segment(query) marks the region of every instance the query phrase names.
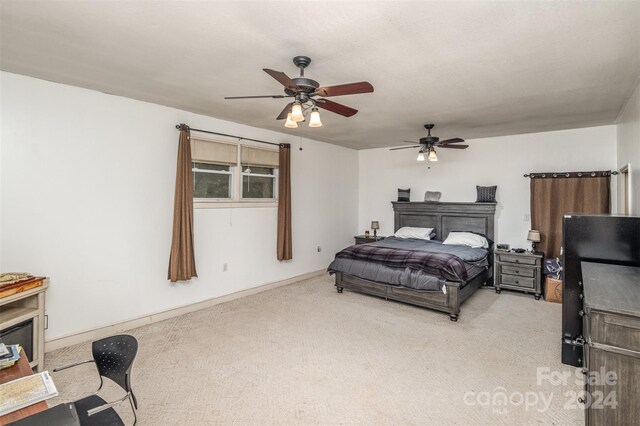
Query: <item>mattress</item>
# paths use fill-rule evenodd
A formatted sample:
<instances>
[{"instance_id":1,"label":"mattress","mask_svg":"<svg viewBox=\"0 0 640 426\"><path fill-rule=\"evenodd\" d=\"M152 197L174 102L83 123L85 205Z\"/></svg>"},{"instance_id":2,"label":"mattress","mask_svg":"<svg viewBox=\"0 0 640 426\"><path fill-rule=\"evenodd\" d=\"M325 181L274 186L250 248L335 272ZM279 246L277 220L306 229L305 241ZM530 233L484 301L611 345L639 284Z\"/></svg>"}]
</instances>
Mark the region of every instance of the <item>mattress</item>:
<instances>
[{"instance_id":1,"label":"mattress","mask_svg":"<svg viewBox=\"0 0 640 426\"><path fill-rule=\"evenodd\" d=\"M338 253L327 269L330 274L340 272L371 281L391 285L400 286L423 291L446 291L445 282L450 281L460 282L462 286L484 271L489 267L488 256L490 250L479 248L472 248L465 246L445 245L438 241L415 239L405 239L389 237L380 241L347 248Z\"/></svg>"}]
</instances>

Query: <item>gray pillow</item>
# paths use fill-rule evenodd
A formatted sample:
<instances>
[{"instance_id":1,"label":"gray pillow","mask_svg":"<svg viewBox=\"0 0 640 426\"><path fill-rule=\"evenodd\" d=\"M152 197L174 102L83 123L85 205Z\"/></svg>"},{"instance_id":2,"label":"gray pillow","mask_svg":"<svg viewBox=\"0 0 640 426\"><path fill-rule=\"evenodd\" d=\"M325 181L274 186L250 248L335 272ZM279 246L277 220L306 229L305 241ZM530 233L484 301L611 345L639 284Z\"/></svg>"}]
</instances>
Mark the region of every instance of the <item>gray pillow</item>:
<instances>
[{"instance_id":1,"label":"gray pillow","mask_svg":"<svg viewBox=\"0 0 640 426\"><path fill-rule=\"evenodd\" d=\"M492 202L492 203L496 202L496 194L497 186L476 186L477 192L477 198L476 202Z\"/></svg>"},{"instance_id":2,"label":"gray pillow","mask_svg":"<svg viewBox=\"0 0 640 426\"><path fill-rule=\"evenodd\" d=\"M410 200L410 189L402 189L398 188L398 200L396 201L403 202L409 202Z\"/></svg>"},{"instance_id":3,"label":"gray pillow","mask_svg":"<svg viewBox=\"0 0 640 426\"><path fill-rule=\"evenodd\" d=\"M440 200L441 196L441 192L437 191L427 191L425 192L424 201L427 202L437 202Z\"/></svg>"}]
</instances>

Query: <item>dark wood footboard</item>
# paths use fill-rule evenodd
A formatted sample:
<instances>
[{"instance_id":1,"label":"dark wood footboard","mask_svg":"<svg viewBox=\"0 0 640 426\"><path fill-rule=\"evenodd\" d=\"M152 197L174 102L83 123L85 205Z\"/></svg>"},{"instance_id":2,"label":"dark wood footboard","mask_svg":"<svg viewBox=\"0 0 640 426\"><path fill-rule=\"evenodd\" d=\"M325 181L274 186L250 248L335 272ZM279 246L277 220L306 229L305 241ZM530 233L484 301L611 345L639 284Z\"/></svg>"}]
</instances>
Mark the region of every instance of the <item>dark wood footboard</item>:
<instances>
[{"instance_id":1,"label":"dark wood footboard","mask_svg":"<svg viewBox=\"0 0 640 426\"><path fill-rule=\"evenodd\" d=\"M460 283L452 282L446 282L446 295L441 291L425 291L375 282L339 272L335 273L335 285L339 294L345 289L407 303L448 313L452 321L457 321L460 310L460 305L472 294L486 282L490 282L493 270L489 268L461 287Z\"/></svg>"},{"instance_id":2,"label":"dark wood footboard","mask_svg":"<svg viewBox=\"0 0 640 426\"><path fill-rule=\"evenodd\" d=\"M445 240L451 231L471 231L481 233L494 240L494 219L496 207L496 203L441 202L392 202L395 215L394 222L394 232L404 226L433 228L437 240ZM375 282L338 272L336 273L335 284L339 294L345 288L354 291L408 303L449 313L451 321L456 321L460 312L460 305L485 282L489 285L493 285L493 269L490 267L461 287L460 283L452 282L446 282L446 294L440 291L424 291ZM489 265L493 265L491 247L488 260Z\"/></svg>"}]
</instances>

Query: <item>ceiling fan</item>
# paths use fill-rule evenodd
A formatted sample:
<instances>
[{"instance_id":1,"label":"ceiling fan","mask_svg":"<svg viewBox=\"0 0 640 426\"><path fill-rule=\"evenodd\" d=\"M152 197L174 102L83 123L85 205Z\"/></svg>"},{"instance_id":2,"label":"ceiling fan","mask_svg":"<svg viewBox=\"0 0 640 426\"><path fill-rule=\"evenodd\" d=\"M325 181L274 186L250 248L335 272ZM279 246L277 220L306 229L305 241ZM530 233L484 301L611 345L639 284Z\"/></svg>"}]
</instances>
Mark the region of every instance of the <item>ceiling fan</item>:
<instances>
[{"instance_id":1,"label":"ceiling fan","mask_svg":"<svg viewBox=\"0 0 640 426\"><path fill-rule=\"evenodd\" d=\"M264 71L284 86L285 95L269 95L225 97L225 99L286 98L295 98L281 112L276 119L281 120L286 119L285 127L292 128L298 128L298 122L305 121L305 115L309 110L309 127L318 127L322 126L320 119L318 107L346 117L350 117L357 113L357 110L324 98L329 97L374 92L373 86L367 82L361 82L339 85L321 87L317 81L304 77L304 69L312 62L308 56L297 56L293 58L293 63L300 69L300 76L292 79L282 72L265 68Z\"/></svg>"},{"instance_id":2,"label":"ceiling fan","mask_svg":"<svg viewBox=\"0 0 640 426\"><path fill-rule=\"evenodd\" d=\"M456 138L440 141L438 137L431 135L431 130L434 126L434 124L425 124L424 126L428 131L428 135L420 139L419 142L407 141L404 142L416 144L419 143L419 145L404 147L391 148L390 150L396 150L412 148L420 148L417 159L417 161L425 161L426 158L430 161L437 161L437 155L434 147L442 148L465 149L470 145L451 145L463 142L465 141L460 138Z\"/></svg>"}]
</instances>

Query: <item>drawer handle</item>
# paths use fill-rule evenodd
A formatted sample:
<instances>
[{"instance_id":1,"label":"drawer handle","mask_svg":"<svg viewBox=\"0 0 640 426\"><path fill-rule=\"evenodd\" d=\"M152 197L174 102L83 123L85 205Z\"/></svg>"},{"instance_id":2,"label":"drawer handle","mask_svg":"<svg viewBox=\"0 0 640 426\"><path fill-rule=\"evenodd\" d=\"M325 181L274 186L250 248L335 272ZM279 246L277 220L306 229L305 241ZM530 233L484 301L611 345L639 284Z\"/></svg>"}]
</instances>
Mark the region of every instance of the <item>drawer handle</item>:
<instances>
[{"instance_id":1,"label":"drawer handle","mask_svg":"<svg viewBox=\"0 0 640 426\"><path fill-rule=\"evenodd\" d=\"M518 259L515 260L516 263L520 263L520 260Z\"/></svg>"},{"instance_id":2,"label":"drawer handle","mask_svg":"<svg viewBox=\"0 0 640 426\"><path fill-rule=\"evenodd\" d=\"M517 280L514 282L517 284L519 284L519 281Z\"/></svg>"},{"instance_id":3,"label":"drawer handle","mask_svg":"<svg viewBox=\"0 0 640 426\"><path fill-rule=\"evenodd\" d=\"M520 271L518 270L514 271L517 273L520 273Z\"/></svg>"},{"instance_id":4,"label":"drawer handle","mask_svg":"<svg viewBox=\"0 0 640 426\"><path fill-rule=\"evenodd\" d=\"M583 310L580 310L579 313L579 314L582 318L585 314Z\"/></svg>"}]
</instances>

